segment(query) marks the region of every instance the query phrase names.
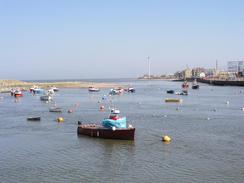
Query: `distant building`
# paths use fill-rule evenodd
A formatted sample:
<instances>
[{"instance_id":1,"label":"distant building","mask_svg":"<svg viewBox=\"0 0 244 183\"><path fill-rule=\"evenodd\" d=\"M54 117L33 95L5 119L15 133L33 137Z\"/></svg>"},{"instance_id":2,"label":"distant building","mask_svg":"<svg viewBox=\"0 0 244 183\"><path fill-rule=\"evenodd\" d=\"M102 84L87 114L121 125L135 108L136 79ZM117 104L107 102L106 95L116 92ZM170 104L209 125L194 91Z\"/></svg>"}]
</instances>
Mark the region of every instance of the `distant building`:
<instances>
[{"instance_id":1,"label":"distant building","mask_svg":"<svg viewBox=\"0 0 244 183\"><path fill-rule=\"evenodd\" d=\"M240 76L244 76L244 61L229 61L227 64L227 66L228 72L233 73L235 73Z\"/></svg>"},{"instance_id":2,"label":"distant building","mask_svg":"<svg viewBox=\"0 0 244 183\"><path fill-rule=\"evenodd\" d=\"M230 75L229 72L223 71L218 71L217 76L220 80L221 79L225 80L229 79Z\"/></svg>"},{"instance_id":3,"label":"distant building","mask_svg":"<svg viewBox=\"0 0 244 183\"><path fill-rule=\"evenodd\" d=\"M192 69L186 68L188 69L183 70L183 79L193 78L192 77Z\"/></svg>"},{"instance_id":4,"label":"distant building","mask_svg":"<svg viewBox=\"0 0 244 183\"><path fill-rule=\"evenodd\" d=\"M193 68L192 71L192 77L195 78L200 78L200 74L202 73L206 73L205 72L206 69L199 67L195 68Z\"/></svg>"}]
</instances>

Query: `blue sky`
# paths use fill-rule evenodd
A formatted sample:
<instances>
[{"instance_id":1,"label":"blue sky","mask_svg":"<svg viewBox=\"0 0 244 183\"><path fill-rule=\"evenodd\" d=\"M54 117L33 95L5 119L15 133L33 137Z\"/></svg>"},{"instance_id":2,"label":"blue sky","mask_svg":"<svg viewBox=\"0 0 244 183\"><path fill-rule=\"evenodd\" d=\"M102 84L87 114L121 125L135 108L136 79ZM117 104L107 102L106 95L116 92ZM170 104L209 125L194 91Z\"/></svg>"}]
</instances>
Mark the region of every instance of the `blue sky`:
<instances>
[{"instance_id":1,"label":"blue sky","mask_svg":"<svg viewBox=\"0 0 244 183\"><path fill-rule=\"evenodd\" d=\"M243 44L244 40L244 1L228 0L146 0L72 0L0 0L0 78L11 79L36 79L103 78L136 77L147 72L147 63L146 56L150 56L152 74L172 73L175 71L184 69L187 65L191 67L199 66L214 67L216 58L219 62L220 67L225 68L227 60L244 60Z\"/></svg>"}]
</instances>

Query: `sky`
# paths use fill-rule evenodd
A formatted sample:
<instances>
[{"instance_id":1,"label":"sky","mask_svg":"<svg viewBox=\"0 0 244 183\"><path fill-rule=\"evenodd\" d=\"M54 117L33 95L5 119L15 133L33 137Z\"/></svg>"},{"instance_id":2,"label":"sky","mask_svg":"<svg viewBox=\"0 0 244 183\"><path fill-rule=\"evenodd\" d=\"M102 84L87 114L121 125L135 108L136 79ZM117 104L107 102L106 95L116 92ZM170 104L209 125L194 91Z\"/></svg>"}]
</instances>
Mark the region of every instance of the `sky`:
<instances>
[{"instance_id":1,"label":"sky","mask_svg":"<svg viewBox=\"0 0 244 183\"><path fill-rule=\"evenodd\" d=\"M217 59L220 68L225 69L228 61L233 60L244 60L243 44L244 40L244 1L238 0L121 0L0 0L0 79L20 79L24 80L47 79L67 79L98 78L132 78L140 76L148 72L147 56L150 56L151 66L151 74L170 74L187 67L200 67L213 68Z\"/></svg>"}]
</instances>

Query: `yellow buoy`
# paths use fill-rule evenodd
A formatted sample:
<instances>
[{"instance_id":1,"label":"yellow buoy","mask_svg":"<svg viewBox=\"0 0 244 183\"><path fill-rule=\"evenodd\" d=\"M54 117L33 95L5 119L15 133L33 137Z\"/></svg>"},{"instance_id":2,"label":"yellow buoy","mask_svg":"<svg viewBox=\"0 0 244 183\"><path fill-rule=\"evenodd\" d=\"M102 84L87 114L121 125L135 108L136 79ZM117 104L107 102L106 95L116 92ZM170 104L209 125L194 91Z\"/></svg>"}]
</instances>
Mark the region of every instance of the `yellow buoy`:
<instances>
[{"instance_id":1,"label":"yellow buoy","mask_svg":"<svg viewBox=\"0 0 244 183\"><path fill-rule=\"evenodd\" d=\"M172 139L168 136L166 135L162 137L162 141L165 142L170 142L171 140Z\"/></svg>"},{"instance_id":2,"label":"yellow buoy","mask_svg":"<svg viewBox=\"0 0 244 183\"><path fill-rule=\"evenodd\" d=\"M64 118L60 117L58 117L57 120L57 122L64 122Z\"/></svg>"}]
</instances>

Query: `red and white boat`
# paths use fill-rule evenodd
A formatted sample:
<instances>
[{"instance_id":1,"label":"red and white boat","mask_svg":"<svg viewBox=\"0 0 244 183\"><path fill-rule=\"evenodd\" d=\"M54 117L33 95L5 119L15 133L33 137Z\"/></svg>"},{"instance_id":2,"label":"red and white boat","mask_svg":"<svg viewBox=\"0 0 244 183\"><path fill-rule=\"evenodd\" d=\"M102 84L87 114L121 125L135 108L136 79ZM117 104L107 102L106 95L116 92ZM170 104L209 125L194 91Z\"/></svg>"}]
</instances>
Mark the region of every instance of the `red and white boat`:
<instances>
[{"instance_id":1,"label":"red and white boat","mask_svg":"<svg viewBox=\"0 0 244 183\"><path fill-rule=\"evenodd\" d=\"M23 94L20 90L16 90L14 93L14 96L17 97L22 97L23 95Z\"/></svg>"},{"instance_id":2,"label":"red and white boat","mask_svg":"<svg viewBox=\"0 0 244 183\"><path fill-rule=\"evenodd\" d=\"M184 81L183 85L182 83L182 88L184 89L188 89L189 87L189 85L187 81Z\"/></svg>"}]
</instances>

